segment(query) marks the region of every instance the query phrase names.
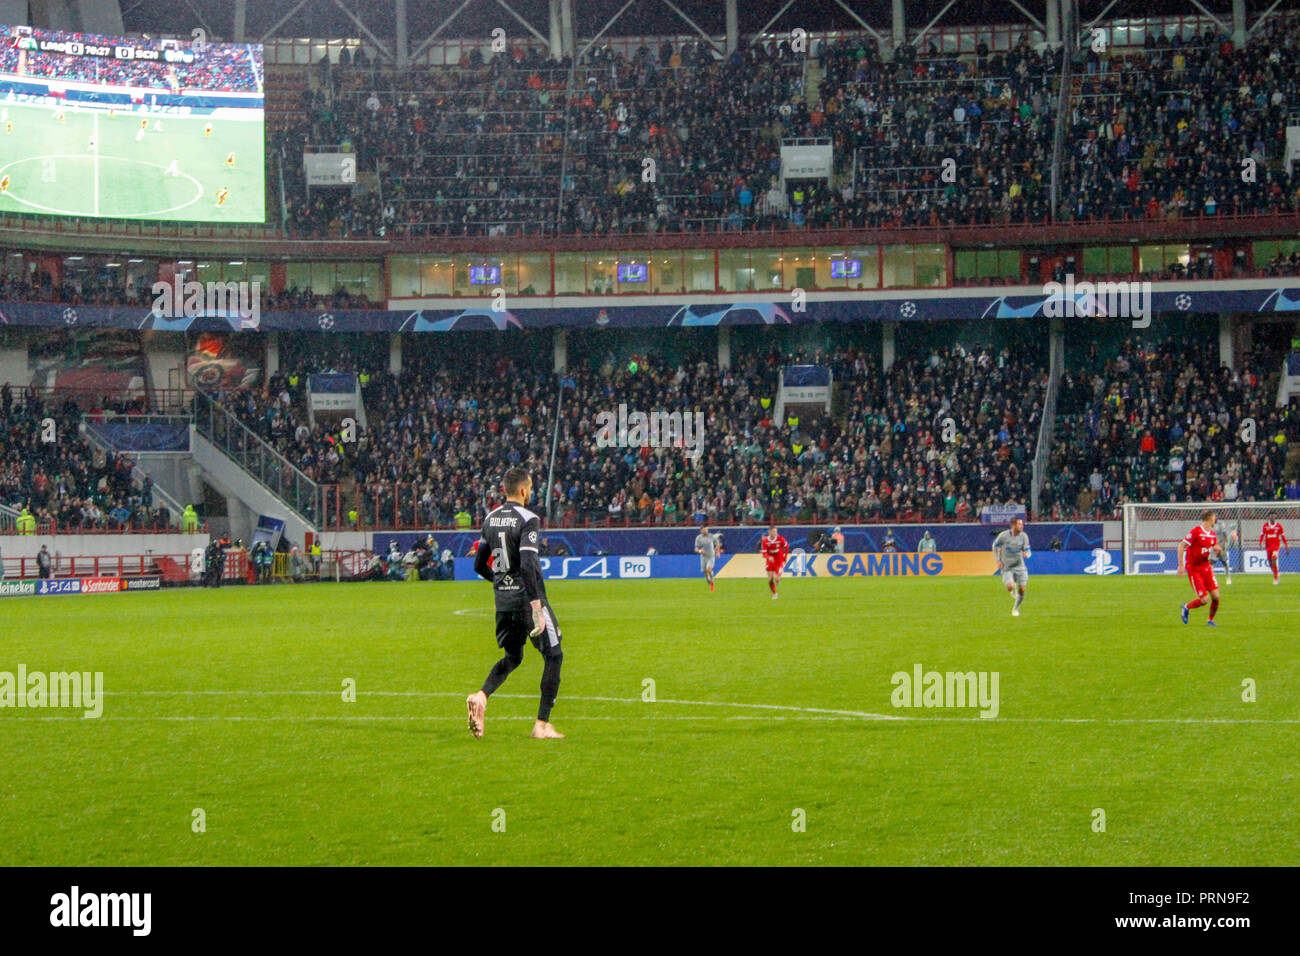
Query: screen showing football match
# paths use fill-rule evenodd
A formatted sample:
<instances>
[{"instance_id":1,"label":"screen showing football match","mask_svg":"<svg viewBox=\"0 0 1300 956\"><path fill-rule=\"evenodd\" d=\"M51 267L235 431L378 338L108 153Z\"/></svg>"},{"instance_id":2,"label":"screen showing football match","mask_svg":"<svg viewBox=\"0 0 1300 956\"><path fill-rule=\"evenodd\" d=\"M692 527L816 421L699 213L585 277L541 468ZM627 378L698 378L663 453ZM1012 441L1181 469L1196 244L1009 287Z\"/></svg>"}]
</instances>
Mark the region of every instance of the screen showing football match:
<instances>
[{"instance_id":1,"label":"screen showing football match","mask_svg":"<svg viewBox=\"0 0 1300 956\"><path fill-rule=\"evenodd\" d=\"M264 155L264 76L262 46L255 44L229 44L102 36L18 27L0 27L0 211L43 215L227 223L262 222L265 218Z\"/></svg>"}]
</instances>

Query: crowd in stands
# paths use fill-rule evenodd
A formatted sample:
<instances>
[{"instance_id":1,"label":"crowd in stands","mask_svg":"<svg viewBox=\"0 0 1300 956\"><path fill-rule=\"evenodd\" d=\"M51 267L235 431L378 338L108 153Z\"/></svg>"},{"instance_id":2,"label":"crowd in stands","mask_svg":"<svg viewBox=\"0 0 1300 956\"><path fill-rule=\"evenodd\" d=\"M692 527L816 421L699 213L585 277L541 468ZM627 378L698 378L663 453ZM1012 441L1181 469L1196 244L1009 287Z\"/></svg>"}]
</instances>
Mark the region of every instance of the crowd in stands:
<instances>
[{"instance_id":1,"label":"crowd in stands","mask_svg":"<svg viewBox=\"0 0 1300 956\"><path fill-rule=\"evenodd\" d=\"M729 370L701 351L670 362L651 353L574 357L563 376L553 374L548 348L478 342L472 349L406 351L401 376L388 375L383 336L283 335L282 364L264 386L217 396L246 425L327 490L323 520L336 527L473 527L498 499L500 472L521 463L537 475L536 508L546 509L551 455L556 455L548 518L552 525L976 520L983 506L1029 502L1048 377L1041 348L913 348L883 371L872 352L846 346L832 351L742 349ZM1216 342L1173 340L1153 343L1134 338L1115 349L1076 345L1061 382L1038 519L1116 518L1125 502L1272 500L1285 494L1288 447L1300 439L1300 416L1294 404L1279 409L1249 356L1237 371L1219 366ZM61 527L142 527L166 523L168 516L131 477L131 461L100 453L76 436L83 409L6 387L0 468L0 499ZM689 455L691 433L663 434L659 446L633 447L601 436L601 413L617 413L620 405L631 411L677 411L704 416L699 457ZM349 372L361 376L366 426L346 435L338 416L307 416L307 381L314 372ZM836 382L832 411L797 408L776 420L779 369L790 364L824 364ZM38 424L54 417L62 440L44 444Z\"/></svg>"},{"instance_id":2,"label":"crowd in stands","mask_svg":"<svg viewBox=\"0 0 1300 956\"><path fill-rule=\"evenodd\" d=\"M1260 271L1263 276L1287 276L1300 274L1300 249L1289 254L1282 252L1278 253L1273 259L1265 263Z\"/></svg>"},{"instance_id":3,"label":"crowd in stands","mask_svg":"<svg viewBox=\"0 0 1300 956\"><path fill-rule=\"evenodd\" d=\"M1211 29L1191 40L1148 35L1145 49L1116 62L1091 50L1072 105L1065 177L1070 218L1141 219L1265 213L1296 210L1296 181L1285 171L1286 130L1300 87L1300 19L1264 21L1262 30L1241 47Z\"/></svg>"},{"instance_id":4,"label":"crowd in stands","mask_svg":"<svg viewBox=\"0 0 1300 956\"><path fill-rule=\"evenodd\" d=\"M854 391L845 424L848 442L856 442L853 462L866 461L868 469L857 508L874 519L973 519L984 505L1026 502L1030 492L1033 461L1048 378L1044 362L1011 355L1009 349L972 351L959 348L933 351L924 359L899 359L880 381L869 369L841 380Z\"/></svg>"},{"instance_id":5,"label":"crowd in stands","mask_svg":"<svg viewBox=\"0 0 1300 956\"><path fill-rule=\"evenodd\" d=\"M564 400L558 436L553 415L559 385L547 361L472 352L454 362L408 354L400 378L373 371L363 392L370 428L349 444L333 422L312 428L303 411L306 374L313 370L375 369L374 356L360 362L338 355L277 373L262 392L225 396L225 403L312 479L340 487L334 520L367 524L449 525L462 513L475 520L496 496L500 467L523 462L539 476L548 472L552 440L557 439L551 518L557 522L788 521L813 517L890 521L972 517L983 505L1027 500L1046 372L1003 353L940 350L915 361L901 361L883 376L874 360L851 348L828 354L746 354L725 371L704 356L674 364L644 354L626 362L609 355L595 365L579 363L563 375ZM621 406L631 409L697 411L704 415L703 453L693 462L680 447L606 448L598 441L598 413ZM774 419L779 368L791 361L827 364L841 384L834 413Z\"/></svg>"},{"instance_id":6,"label":"crowd in stands","mask_svg":"<svg viewBox=\"0 0 1300 956\"><path fill-rule=\"evenodd\" d=\"M33 515L38 532L167 528L171 519L166 508L154 499L150 478L141 483L133 479L133 463L125 456L102 452L79 435L78 426L86 416L75 400L42 399L29 389L17 389L7 384L0 388L0 410L4 411L0 433L0 501ZM46 419L53 419L55 441L48 441Z\"/></svg>"},{"instance_id":7,"label":"crowd in stands","mask_svg":"<svg viewBox=\"0 0 1300 956\"><path fill-rule=\"evenodd\" d=\"M836 228L1041 222L1050 219L1049 192L1062 69L1061 51L1033 45L1025 34L1010 50L952 54L906 46L884 59L872 38L820 42L811 56L823 74L815 90L804 90L805 56L782 43L755 43L725 57L701 46L639 50L629 57L596 47L575 68L526 47L484 61L475 51L457 67L425 69L398 78L372 71L336 70L328 84L304 92L302 108L277 142L291 170L289 217L298 235L384 236L643 233L785 228ZM1154 218L1295 211L1297 183L1285 171L1285 128L1297 94L1300 18L1271 17L1240 49L1213 29L1189 41L1148 32L1145 47L1095 53L1087 45L1072 65L1058 218ZM376 179L365 191L313 190L308 201L297 162L302 142L344 144ZM782 139L820 137L834 145L833 181L780 180ZM1245 159L1254 163L1251 181L1242 181Z\"/></svg>"},{"instance_id":8,"label":"crowd in stands","mask_svg":"<svg viewBox=\"0 0 1300 956\"><path fill-rule=\"evenodd\" d=\"M1041 507L1046 515L1118 517L1125 502L1225 501L1270 500L1280 495L1288 445L1300 439L1300 416L1294 404L1278 409L1274 390L1268 389L1248 361L1237 372L1219 363L1217 342L1172 340L1157 345L1131 338L1113 358L1103 359L1094 346L1084 361L1072 360L1062 379L1048 479L1042 490Z\"/></svg>"},{"instance_id":9,"label":"crowd in stands","mask_svg":"<svg viewBox=\"0 0 1300 956\"><path fill-rule=\"evenodd\" d=\"M802 102L785 124L784 136L831 137L844 186L839 190L816 190L812 197L806 221L825 228L1040 222L1047 219L1059 55L1048 49L1036 53L1024 34L1010 51L991 53L982 42L973 58L943 55L932 42L922 58L908 45L888 61L882 60L874 40L821 45L818 52L825 74L811 111Z\"/></svg>"},{"instance_id":10,"label":"crowd in stands","mask_svg":"<svg viewBox=\"0 0 1300 956\"><path fill-rule=\"evenodd\" d=\"M984 504L1028 503L1047 381L1045 361L1011 351L954 347L900 358L883 374L874 358L852 348L817 354L746 353L725 371L706 355L672 364L648 355L578 364L565 372L550 519L552 524L623 523L975 520ZM370 427L351 445L331 426L308 427L302 397L282 372L264 392L228 397L243 419L317 481L340 488L325 518L345 526L472 526L496 500L500 469L521 462L538 475L537 508L544 508L558 384L547 362L484 352L453 361L409 355L400 378L374 371L364 392ZM1300 420L1294 408L1280 408L1248 363L1238 373L1218 366L1217 344L1132 342L1107 359L1092 349L1063 375L1040 518L1115 518L1126 501L1269 500L1283 493L1287 446L1300 438ZM703 453L694 463L680 447L602 447L598 413L627 409L699 411L704 415ZM806 362L828 365L837 384L834 412L774 421L778 371L784 364ZM342 354L315 367L348 370L377 367L376 357L350 361ZM1246 418L1253 422L1255 441L1243 442L1239 431Z\"/></svg>"}]
</instances>

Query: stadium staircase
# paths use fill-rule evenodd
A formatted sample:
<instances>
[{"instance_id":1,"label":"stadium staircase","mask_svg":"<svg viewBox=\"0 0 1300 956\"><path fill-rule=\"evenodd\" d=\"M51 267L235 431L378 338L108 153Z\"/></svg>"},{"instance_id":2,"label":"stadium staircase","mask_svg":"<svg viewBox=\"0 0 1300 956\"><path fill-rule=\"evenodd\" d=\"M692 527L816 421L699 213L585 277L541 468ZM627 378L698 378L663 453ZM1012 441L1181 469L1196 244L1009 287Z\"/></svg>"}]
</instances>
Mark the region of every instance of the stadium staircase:
<instances>
[{"instance_id":1,"label":"stadium staircase","mask_svg":"<svg viewBox=\"0 0 1300 956\"><path fill-rule=\"evenodd\" d=\"M1284 483L1288 482L1292 479L1300 476L1300 443L1292 443L1288 449L1286 458L1284 463L1282 476Z\"/></svg>"},{"instance_id":2,"label":"stadium staircase","mask_svg":"<svg viewBox=\"0 0 1300 956\"><path fill-rule=\"evenodd\" d=\"M192 487L192 458L188 452L151 452L119 447L104 431L96 428L94 423L82 423L79 428L82 438L92 447L104 453L127 456L133 464L132 478L142 485L146 477L153 481L152 493L155 507L160 503L169 510L168 525L179 528L185 504L197 500ZM188 416L167 416L172 419L184 419L188 421Z\"/></svg>"},{"instance_id":3,"label":"stadium staircase","mask_svg":"<svg viewBox=\"0 0 1300 956\"><path fill-rule=\"evenodd\" d=\"M803 78L803 89L805 101L810 112L817 105L819 98L819 88L826 74L818 59L811 57L806 57Z\"/></svg>"},{"instance_id":4,"label":"stadium staircase","mask_svg":"<svg viewBox=\"0 0 1300 956\"><path fill-rule=\"evenodd\" d=\"M258 514L285 520L284 537L294 543L303 544L307 532L318 532L317 515L321 514L321 493L318 485L205 392L197 391L195 395L193 422L191 429L191 451L206 480L229 500L235 499L246 509L249 528L256 526Z\"/></svg>"}]
</instances>

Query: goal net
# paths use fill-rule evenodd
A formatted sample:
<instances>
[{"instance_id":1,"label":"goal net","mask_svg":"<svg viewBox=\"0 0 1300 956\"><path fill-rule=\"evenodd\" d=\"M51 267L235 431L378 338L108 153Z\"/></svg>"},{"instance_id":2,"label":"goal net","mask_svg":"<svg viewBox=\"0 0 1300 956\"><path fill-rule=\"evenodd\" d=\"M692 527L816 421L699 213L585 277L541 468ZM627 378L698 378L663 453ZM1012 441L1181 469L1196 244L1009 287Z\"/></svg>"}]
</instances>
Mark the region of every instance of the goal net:
<instances>
[{"instance_id":1,"label":"goal net","mask_svg":"<svg viewBox=\"0 0 1300 956\"><path fill-rule=\"evenodd\" d=\"M1216 531L1219 543L1224 549L1229 573L1271 574L1260 533L1270 514L1275 514L1290 544L1290 554L1284 545L1279 552L1279 569L1283 572L1300 572L1300 500L1250 503L1194 502L1167 504L1126 504L1123 511L1123 543L1124 571L1128 574L1177 573L1177 548L1189 530L1199 524L1201 513L1208 509L1216 513ZM1216 567L1223 569L1223 562L1216 562Z\"/></svg>"}]
</instances>

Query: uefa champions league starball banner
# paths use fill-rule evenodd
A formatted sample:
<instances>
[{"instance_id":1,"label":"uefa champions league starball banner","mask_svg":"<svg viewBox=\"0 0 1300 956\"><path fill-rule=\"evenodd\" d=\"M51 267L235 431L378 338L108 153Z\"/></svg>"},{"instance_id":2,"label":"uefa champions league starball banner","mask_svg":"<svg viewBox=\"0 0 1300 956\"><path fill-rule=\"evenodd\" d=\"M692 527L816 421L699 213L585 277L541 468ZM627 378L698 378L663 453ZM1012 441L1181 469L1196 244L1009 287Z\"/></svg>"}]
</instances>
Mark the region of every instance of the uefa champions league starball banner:
<instances>
[{"instance_id":1,"label":"uefa champions league starball banner","mask_svg":"<svg viewBox=\"0 0 1300 956\"><path fill-rule=\"evenodd\" d=\"M708 327L739 325L787 325L822 322L956 320L1050 318L1060 299L1038 287L1013 287L1000 290L980 289L898 290L845 293L834 299L809 299L796 311L790 300L760 301L749 298L717 301L717 296L659 304L613 303L609 297L593 297L590 305L540 297L512 297L510 309L496 310L485 304L393 310L220 310L176 317L145 307L63 305L25 302L0 302L0 324L52 327L80 327L202 332L221 331L425 332L500 331L572 327L605 328ZM1154 283L1149 298L1149 314L1169 316L1200 314L1282 314L1300 312L1300 288L1293 279ZM1078 314L1105 317L1107 311L1094 303Z\"/></svg>"}]
</instances>

